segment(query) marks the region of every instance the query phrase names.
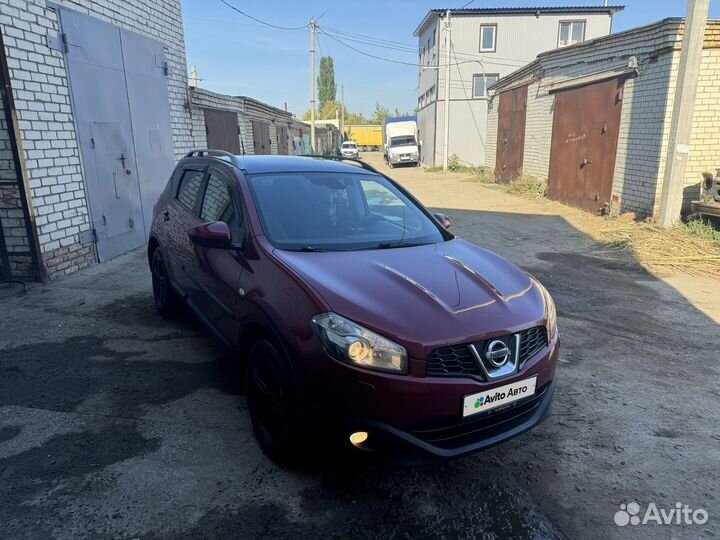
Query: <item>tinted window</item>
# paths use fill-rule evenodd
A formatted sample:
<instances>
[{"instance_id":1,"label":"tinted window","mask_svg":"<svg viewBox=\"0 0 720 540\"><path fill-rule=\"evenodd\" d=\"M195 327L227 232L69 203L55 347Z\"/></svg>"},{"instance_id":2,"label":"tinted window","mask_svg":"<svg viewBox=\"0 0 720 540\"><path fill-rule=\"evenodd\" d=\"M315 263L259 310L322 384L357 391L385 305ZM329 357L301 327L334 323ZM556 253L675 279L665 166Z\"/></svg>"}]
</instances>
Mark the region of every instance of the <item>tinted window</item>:
<instances>
[{"instance_id":1,"label":"tinted window","mask_svg":"<svg viewBox=\"0 0 720 540\"><path fill-rule=\"evenodd\" d=\"M444 239L437 225L387 179L377 175L350 173L281 173L249 176L249 181L266 236L279 249L303 249L350 250L379 248L386 244L400 243L412 245L442 242Z\"/></svg>"},{"instance_id":2,"label":"tinted window","mask_svg":"<svg viewBox=\"0 0 720 540\"><path fill-rule=\"evenodd\" d=\"M204 172L195 170L185 170L181 179L177 195L177 199L185 208L194 213L197 198L202 182Z\"/></svg>"},{"instance_id":3,"label":"tinted window","mask_svg":"<svg viewBox=\"0 0 720 540\"><path fill-rule=\"evenodd\" d=\"M210 172L207 185L202 203L200 218L203 222L209 222L220 221L224 222L229 226L233 236L233 240L237 242L241 241L241 216L239 216L230 191L230 187L226 180L214 172Z\"/></svg>"}]
</instances>

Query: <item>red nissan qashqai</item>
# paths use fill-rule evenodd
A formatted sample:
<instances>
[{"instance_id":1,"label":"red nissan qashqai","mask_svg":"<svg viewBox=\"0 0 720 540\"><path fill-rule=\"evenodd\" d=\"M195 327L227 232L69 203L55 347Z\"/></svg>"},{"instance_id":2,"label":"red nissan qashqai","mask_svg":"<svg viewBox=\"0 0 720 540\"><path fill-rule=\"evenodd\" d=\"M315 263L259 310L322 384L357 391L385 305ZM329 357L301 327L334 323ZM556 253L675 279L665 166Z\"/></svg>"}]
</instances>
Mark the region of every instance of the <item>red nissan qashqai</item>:
<instances>
[{"instance_id":1,"label":"red nissan qashqai","mask_svg":"<svg viewBox=\"0 0 720 540\"><path fill-rule=\"evenodd\" d=\"M178 164L156 206L148 250L155 303L162 316L172 316L184 302L216 337L235 349L246 375L247 403L258 442L267 454L277 459L288 458L317 434L348 449L412 462L450 458L475 452L513 437L537 425L547 414L553 393L559 349L556 310L548 291L535 279L500 256L452 235L448 216L431 213L401 186L363 162L328 158L275 156L237 156L220 151L199 150L188 153Z\"/></svg>"}]
</instances>

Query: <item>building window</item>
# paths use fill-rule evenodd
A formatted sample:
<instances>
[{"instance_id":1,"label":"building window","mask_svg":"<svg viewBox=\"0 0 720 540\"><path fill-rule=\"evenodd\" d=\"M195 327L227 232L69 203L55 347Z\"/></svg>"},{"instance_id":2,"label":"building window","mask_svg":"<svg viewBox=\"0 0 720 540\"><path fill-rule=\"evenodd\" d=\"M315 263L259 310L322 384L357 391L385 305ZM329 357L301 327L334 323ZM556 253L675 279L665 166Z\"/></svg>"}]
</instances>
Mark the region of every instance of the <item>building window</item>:
<instances>
[{"instance_id":1,"label":"building window","mask_svg":"<svg viewBox=\"0 0 720 540\"><path fill-rule=\"evenodd\" d=\"M563 47L584 41L585 37L585 33L586 21L565 21L560 23L559 28L559 35L558 46Z\"/></svg>"},{"instance_id":2,"label":"building window","mask_svg":"<svg viewBox=\"0 0 720 540\"><path fill-rule=\"evenodd\" d=\"M497 25L481 25L480 30L480 52L495 52L496 48L496 41Z\"/></svg>"},{"instance_id":3,"label":"building window","mask_svg":"<svg viewBox=\"0 0 720 540\"><path fill-rule=\"evenodd\" d=\"M473 98L483 98L487 97L487 88L492 85L496 83L499 79L499 74L477 74L473 76Z\"/></svg>"}]
</instances>

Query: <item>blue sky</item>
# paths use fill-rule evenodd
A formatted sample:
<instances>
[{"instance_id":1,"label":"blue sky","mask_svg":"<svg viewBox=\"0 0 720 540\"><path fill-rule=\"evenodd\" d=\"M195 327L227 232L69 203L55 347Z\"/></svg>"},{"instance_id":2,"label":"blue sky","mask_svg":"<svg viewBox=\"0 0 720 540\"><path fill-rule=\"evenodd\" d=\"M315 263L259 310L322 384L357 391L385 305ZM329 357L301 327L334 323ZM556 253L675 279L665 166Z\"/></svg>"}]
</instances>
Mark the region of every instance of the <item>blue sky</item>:
<instances>
[{"instance_id":1,"label":"blue sky","mask_svg":"<svg viewBox=\"0 0 720 540\"><path fill-rule=\"evenodd\" d=\"M310 85L309 30L279 30L256 23L216 0L182 0L189 67L196 64L201 79L200 86L221 93L250 96L278 107L287 102L289 110L300 116L309 108ZM308 23L311 16L320 17L318 24L329 32L358 34L392 42L393 48L351 42L356 48L383 57L412 63L417 61L417 54L405 52L402 46L418 48L412 33L429 9L461 7L467 0L441 2L424 0L311 0L299 1L263 0L226 0L250 15L279 26L298 27ZM384 62L358 54L325 35L319 34L318 55L332 55L335 61L336 82L344 84L347 109L371 115L376 102L405 111L412 110L416 103L417 71L415 67ZM614 31L621 31L668 17L685 16L687 0L626 0L626 10L615 16ZM602 1L573 0L535 1L475 0L470 7L518 7L530 5L601 5ZM720 0L711 0L710 17L720 18Z\"/></svg>"}]
</instances>

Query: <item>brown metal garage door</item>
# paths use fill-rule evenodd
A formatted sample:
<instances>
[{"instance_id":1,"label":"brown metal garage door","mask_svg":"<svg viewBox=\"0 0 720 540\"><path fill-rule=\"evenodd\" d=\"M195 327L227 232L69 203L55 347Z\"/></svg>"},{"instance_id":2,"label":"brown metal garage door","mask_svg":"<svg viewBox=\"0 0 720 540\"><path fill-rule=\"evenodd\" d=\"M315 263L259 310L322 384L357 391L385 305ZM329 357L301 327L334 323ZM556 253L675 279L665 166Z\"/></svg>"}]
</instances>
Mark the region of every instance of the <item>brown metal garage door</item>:
<instances>
[{"instance_id":1,"label":"brown metal garage door","mask_svg":"<svg viewBox=\"0 0 720 540\"><path fill-rule=\"evenodd\" d=\"M499 97L497 145L495 175L498 182L508 183L522 176L528 87L526 85L508 91L502 92Z\"/></svg>"},{"instance_id":2,"label":"brown metal garage door","mask_svg":"<svg viewBox=\"0 0 720 540\"><path fill-rule=\"evenodd\" d=\"M560 91L556 93L548 186L548 197L552 199L596 213L604 212L610 203L621 113L624 80L614 79L578 88Z\"/></svg>"},{"instance_id":3,"label":"brown metal garage door","mask_svg":"<svg viewBox=\"0 0 720 540\"><path fill-rule=\"evenodd\" d=\"M281 155L288 155L288 127L283 125L276 125L277 134L278 154Z\"/></svg>"},{"instance_id":4,"label":"brown metal garage door","mask_svg":"<svg viewBox=\"0 0 720 540\"><path fill-rule=\"evenodd\" d=\"M234 154L240 154L238 118L235 112L211 109L204 109L208 148L228 151Z\"/></svg>"},{"instance_id":5,"label":"brown metal garage door","mask_svg":"<svg viewBox=\"0 0 720 540\"><path fill-rule=\"evenodd\" d=\"M269 132L269 125L267 122L257 121L252 121L252 126L254 146L254 155L264 155L271 154L271 142Z\"/></svg>"}]
</instances>

